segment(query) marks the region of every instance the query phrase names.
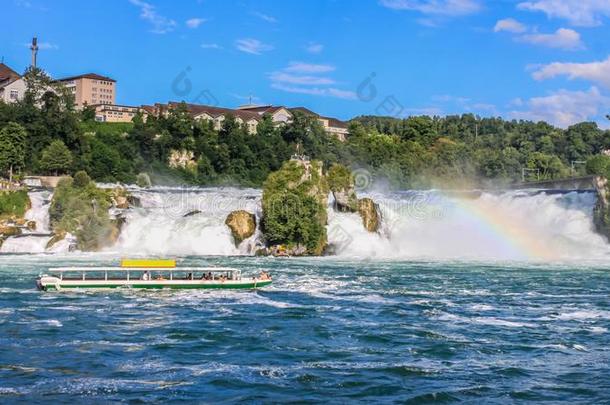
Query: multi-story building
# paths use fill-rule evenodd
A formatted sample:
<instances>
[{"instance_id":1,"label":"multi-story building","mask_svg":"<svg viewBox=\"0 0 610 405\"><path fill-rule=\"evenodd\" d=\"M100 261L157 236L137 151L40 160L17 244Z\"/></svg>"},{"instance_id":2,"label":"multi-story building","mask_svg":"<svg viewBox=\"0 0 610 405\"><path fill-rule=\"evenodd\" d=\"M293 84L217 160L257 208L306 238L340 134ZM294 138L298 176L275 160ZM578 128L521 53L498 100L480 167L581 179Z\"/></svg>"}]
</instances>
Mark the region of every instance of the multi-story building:
<instances>
[{"instance_id":1,"label":"multi-story building","mask_svg":"<svg viewBox=\"0 0 610 405\"><path fill-rule=\"evenodd\" d=\"M185 104L187 110L194 120L200 121L201 120L212 122L215 129L220 130L226 117L230 115L234 117L236 122L245 126L246 130L251 134L255 134L258 126L264 115L268 115L276 125L284 125L292 122L294 111L315 117L320 123L328 134L334 136L341 141L345 141L348 134L348 124L335 118L321 116L303 107L291 108L280 106L256 106L250 105L232 109L212 106L192 104ZM148 115L161 116L165 115L172 109L177 107L182 103L174 102L170 102L167 104L143 105L140 109Z\"/></svg>"},{"instance_id":2,"label":"multi-story building","mask_svg":"<svg viewBox=\"0 0 610 405\"><path fill-rule=\"evenodd\" d=\"M186 104L187 110L194 120L199 121L203 120L213 123L214 129L219 130L221 129L224 121L228 115L232 115L237 123L244 126L249 134L255 134L256 132L257 126L261 119L260 115L254 112L210 106L191 104ZM167 108L175 108L181 103L173 102L169 102ZM165 111L162 106L158 105L159 111Z\"/></svg>"},{"instance_id":3,"label":"multi-story building","mask_svg":"<svg viewBox=\"0 0 610 405\"><path fill-rule=\"evenodd\" d=\"M145 119L148 114L145 109L139 107L120 105L99 104L93 106L95 109L95 120L101 122L131 122L134 117L138 112L142 112Z\"/></svg>"},{"instance_id":4,"label":"multi-story building","mask_svg":"<svg viewBox=\"0 0 610 405\"><path fill-rule=\"evenodd\" d=\"M116 82L114 79L93 73L85 74L59 79L72 93L75 99L75 104L77 108L81 109L85 106L102 105L114 105L116 102Z\"/></svg>"},{"instance_id":5,"label":"multi-story building","mask_svg":"<svg viewBox=\"0 0 610 405\"><path fill-rule=\"evenodd\" d=\"M24 97L26 90L26 84L23 78L15 71L3 63L0 63L0 99L6 103L10 103L19 101Z\"/></svg>"},{"instance_id":6,"label":"multi-story building","mask_svg":"<svg viewBox=\"0 0 610 405\"><path fill-rule=\"evenodd\" d=\"M253 106L249 105L240 107L239 110L244 111L250 111L255 112L261 115L268 114L270 115L275 123L289 123L292 119L293 112L297 112L317 118L317 119L324 128L327 133L334 136L341 141L345 141L348 134L348 124L335 118L322 116L306 108L302 107L288 108L289 107L266 105L268 106Z\"/></svg>"}]
</instances>

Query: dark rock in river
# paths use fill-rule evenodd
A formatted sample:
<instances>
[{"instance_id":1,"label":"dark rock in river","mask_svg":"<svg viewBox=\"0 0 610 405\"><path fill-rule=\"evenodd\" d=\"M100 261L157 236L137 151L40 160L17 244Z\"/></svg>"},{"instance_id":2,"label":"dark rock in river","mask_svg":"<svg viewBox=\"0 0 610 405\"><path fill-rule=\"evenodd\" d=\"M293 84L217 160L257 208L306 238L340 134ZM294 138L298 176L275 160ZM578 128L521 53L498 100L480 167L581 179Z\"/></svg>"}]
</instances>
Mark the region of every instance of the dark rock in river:
<instances>
[{"instance_id":1,"label":"dark rock in river","mask_svg":"<svg viewBox=\"0 0 610 405\"><path fill-rule=\"evenodd\" d=\"M255 215L243 210L238 210L230 213L226 218L225 223L230 229L236 246L238 246L244 240L254 235L256 228L256 219Z\"/></svg>"}]
</instances>

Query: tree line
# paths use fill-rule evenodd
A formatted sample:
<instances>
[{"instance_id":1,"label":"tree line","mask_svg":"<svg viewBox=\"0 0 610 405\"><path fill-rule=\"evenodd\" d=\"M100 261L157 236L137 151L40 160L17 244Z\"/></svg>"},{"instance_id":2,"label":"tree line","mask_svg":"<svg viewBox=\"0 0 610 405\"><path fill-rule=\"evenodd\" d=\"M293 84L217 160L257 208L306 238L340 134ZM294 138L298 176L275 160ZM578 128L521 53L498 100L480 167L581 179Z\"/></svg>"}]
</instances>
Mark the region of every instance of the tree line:
<instances>
[{"instance_id":1,"label":"tree line","mask_svg":"<svg viewBox=\"0 0 610 405\"><path fill-rule=\"evenodd\" d=\"M397 188L414 188L466 183L480 185L519 182L523 175L526 180L550 179L585 173L600 164L584 164L610 147L610 131L600 129L595 123L585 122L563 129L541 122L481 118L472 114L438 117L420 116L403 119L373 116L361 116L350 120L350 134L344 143L327 134L315 117L295 112L293 122L279 126L275 125L269 116L263 116L255 134L251 134L231 116L226 117L221 129L216 131L211 122L193 120L184 103L159 117L136 115L131 123L103 123L95 121L95 111L89 107L80 111L74 108L73 95L38 69L29 69L24 76L29 88L23 100L10 104L0 103L0 169L7 178L14 174L70 174L84 170L96 181L134 183L139 173L150 173L154 183L260 186L271 172L276 171L294 152L297 144L311 158L323 161L328 168L333 162L367 170L373 179ZM173 168L167 162L174 151L188 151L194 159L191 165Z\"/></svg>"}]
</instances>

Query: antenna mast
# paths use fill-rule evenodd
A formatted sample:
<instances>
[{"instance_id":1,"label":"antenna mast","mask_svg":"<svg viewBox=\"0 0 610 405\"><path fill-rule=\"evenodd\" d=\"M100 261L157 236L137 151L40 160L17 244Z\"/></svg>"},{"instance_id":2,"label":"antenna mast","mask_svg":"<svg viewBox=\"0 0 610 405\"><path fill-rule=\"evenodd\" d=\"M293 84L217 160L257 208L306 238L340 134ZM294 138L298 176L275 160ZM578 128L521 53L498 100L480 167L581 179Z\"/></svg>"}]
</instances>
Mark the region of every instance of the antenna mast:
<instances>
[{"instance_id":1,"label":"antenna mast","mask_svg":"<svg viewBox=\"0 0 610 405\"><path fill-rule=\"evenodd\" d=\"M39 48L37 44L37 37L33 37L32 39L32 43L30 47L30 48L32 52L31 58L32 56L31 65L34 68L36 68L37 64L37 53Z\"/></svg>"}]
</instances>

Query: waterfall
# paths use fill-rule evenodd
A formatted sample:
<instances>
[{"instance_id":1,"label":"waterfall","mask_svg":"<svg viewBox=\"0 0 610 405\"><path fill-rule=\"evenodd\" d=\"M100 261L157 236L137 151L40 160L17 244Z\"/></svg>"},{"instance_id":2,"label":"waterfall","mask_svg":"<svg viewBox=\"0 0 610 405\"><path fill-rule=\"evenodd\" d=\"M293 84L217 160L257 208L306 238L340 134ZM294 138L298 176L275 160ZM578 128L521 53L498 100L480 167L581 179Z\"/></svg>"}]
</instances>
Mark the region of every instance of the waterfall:
<instances>
[{"instance_id":1,"label":"waterfall","mask_svg":"<svg viewBox=\"0 0 610 405\"><path fill-rule=\"evenodd\" d=\"M49 207L52 196L52 192L43 190L44 191L32 191L28 193L31 204L30 209L24 214L24 218L29 221L36 221L36 226L35 230L23 229L21 235L9 238L1 245L0 252L7 253L37 253L44 252L47 244L50 239L49 218Z\"/></svg>"},{"instance_id":2,"label":"waterfall","mask_svg":"<svg viewBox=\"0 0 610 405\"><path fill-rule=\"evenodd\" d=\"M354 214L331 213L329 232L331 243L336 243L339 256L390 259L543 260L602 259L610 257L610 248L605 239L593 231L592 212L596 199L595 193L583 193L549 194L542 192L507 192L498 194L484 193L474 196L447 196L439 191L397 193L388 195L371 195L373 199L379 203L383 218L382 229L378 234L370 234L362 229L360 218Z\"/></svg>"},{"instance_id":3,"label":"waterfall","mask_svg":"<svg viewBox=\"0 0 610 405\"><path fill-rule=\"evenodd\" d=\"M217 188L206 189L196 188L174 189L157 188L152 190L135 190L131 192L141 200L141 207L130 211L126 215L127 220L115 249L125 254L160 255L234 255L253 254L253 250L247 247L252 246L256 235L242 243L239 248L235 247L230 231L224 222L230 211L243 209L253 213L260 217L260 190L249 189Z\"/></svg>"},{"instance_id":4,"label":"waterfall","mask_svg":"<svg viewBox=\"0 0 610 405\"><path fill-rule=\"evenodd\" d=\"M360 215L334 212L329 201L328 237L334 252L339 258L367 258L383 260L473 259L478 260L560 260L607 259L610 255L610 246L605 239L593 231L592 212L596 199L595 193L553 193L522 191L452 195L437 191L408 191L368 195L378 203L382 216L382 225L379 233L369 233L364 229ZM141 206L127 210L123 214L126 220L117 243L108 250L125 255L154 255L165 256L202 255L253 255L261 238L260 231L236 248L224 220L231 211L243 209L261 217L261 191L254 189L216 188L163 188L141 189L133 187L130 192L141 201ZM50 192L30 192L32 207L26 214L26 218L37 222L36 233L7 239L2 246L1 252L43 252L50 237L38 235L49 231L48 204ZM66 252L69 244L59 242L50 251Z\"/></svg>"}]
</instances>

